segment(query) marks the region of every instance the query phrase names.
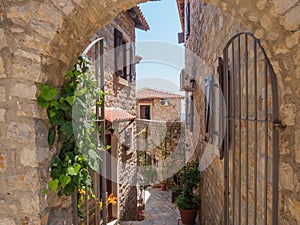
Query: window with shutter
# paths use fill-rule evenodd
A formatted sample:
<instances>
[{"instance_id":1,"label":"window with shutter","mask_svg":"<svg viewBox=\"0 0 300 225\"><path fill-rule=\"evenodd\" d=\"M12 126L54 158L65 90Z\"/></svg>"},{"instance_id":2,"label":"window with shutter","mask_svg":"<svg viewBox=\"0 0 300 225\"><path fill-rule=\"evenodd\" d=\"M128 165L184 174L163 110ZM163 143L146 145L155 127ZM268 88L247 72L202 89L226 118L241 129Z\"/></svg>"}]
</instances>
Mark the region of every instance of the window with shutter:
<instances>
[{"instance_id":1,"label":"window with shutter","mask_svg":"<svg viewBox=\"0 0 300 225\"><path fill-rule=\"evenodd\" d=\"M126 42L126 41L123 37L123 36L122 32L115 28L114 33L114 37L115 57L115 74L119 76L126 80L131 81L131 82L135 80L135 76L134 53L134 49L132 44Z\"/></svg>"}]
</instances>

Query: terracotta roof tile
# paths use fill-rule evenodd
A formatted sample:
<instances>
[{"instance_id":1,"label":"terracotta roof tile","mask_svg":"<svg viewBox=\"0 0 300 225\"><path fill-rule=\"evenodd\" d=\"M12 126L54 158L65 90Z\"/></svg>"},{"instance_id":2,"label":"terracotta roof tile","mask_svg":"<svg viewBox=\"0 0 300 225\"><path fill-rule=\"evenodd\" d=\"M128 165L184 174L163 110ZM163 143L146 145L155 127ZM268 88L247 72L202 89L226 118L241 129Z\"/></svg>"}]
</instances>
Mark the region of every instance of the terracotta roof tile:
<instances>
[{"instance_id":1,"label":"terracotta roof tile","mask_svg":"<svg viewBox=\"0 0 300 225\"><path fill-rule=\"evenodd\" d=\"M129 121L133 121L135 118L136 117L130 114L124 110L120 108L105 108L105 119L110 122L116 122Z\"/></svg>"},{"instance_id":2,"label":"terracotta roof tile","mask_svg":"<svg viewBox=\"0 0 300 225\"><path fill-rule=\"evenodd\" d=\"M184 99L184 96L177 94L172 93L167 91L160 90L147 88L143 88L143 89L137 91L136 98L139 99L152 99L156 98L161 99Z\"/></svg>"}]
</instances>

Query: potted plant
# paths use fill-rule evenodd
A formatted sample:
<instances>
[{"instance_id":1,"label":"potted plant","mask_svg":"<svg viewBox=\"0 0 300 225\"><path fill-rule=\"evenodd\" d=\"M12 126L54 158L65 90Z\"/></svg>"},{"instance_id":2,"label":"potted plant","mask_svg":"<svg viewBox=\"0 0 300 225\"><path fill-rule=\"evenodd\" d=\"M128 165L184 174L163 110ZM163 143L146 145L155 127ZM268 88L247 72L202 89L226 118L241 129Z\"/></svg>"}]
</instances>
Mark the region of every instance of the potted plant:
<instances>
[{"instance_id":1,"label":"potted plant","mask_svg":"<svg viewBox=\"0 0 300 225\"><path fill-rule=\"evenodd\" d=\"M172 186L171 199L172 203L174 203L176 199L182 192L182 187L180 186L174 186L173 188Z\"/></svg>"},{"instance_id":2,"label":"potted plant","mask_svg":"<svg viewBox=\"0 0 300 225\"><path fill-rule=\"evenodd\" d=\"M194 193L194 191L198 186L200 182L200 173L198 169L199 164L198 161L188 162L187 164L183 169L181 172L180 177L181 184L183 188L181 194L176 198L175 203L176 205L179 209L181 217L182 223L187 225L191 225L195 223L195 221L200 204L200 196Z\"/></svg>"},{"instance_id":3,"label":"potted plant","mask_svg":"<svg viewBox=\"0 0 300 225\"><path fill-rule=\"evenodd\" d=\"M167 181L165 180L161 181L160 184L161 190L165 191L167 186Z\"/></svg>"}]
</instances>

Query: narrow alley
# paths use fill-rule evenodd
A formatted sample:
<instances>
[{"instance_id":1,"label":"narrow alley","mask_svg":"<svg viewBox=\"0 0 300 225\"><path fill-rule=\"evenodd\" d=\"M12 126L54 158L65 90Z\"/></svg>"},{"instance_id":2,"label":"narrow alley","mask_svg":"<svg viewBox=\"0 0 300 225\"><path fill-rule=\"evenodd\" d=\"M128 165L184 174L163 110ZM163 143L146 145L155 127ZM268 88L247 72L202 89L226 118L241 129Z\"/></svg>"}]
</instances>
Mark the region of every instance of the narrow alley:
<instances>
[{"instance_id":1,"label":"narrow alley","mask_svg":"<svg viewBox=\"0 0 300 225\"><path fill-rule=\"evenodd\" d=\"M145 219L141 221L125 221L120 222L120 225L177 225L177 224L181 225L179 212L175 205L171 203L171 190L163 191L159 188L154 188L148 187L145 192L143 196L145 199L145 208L144 213Z\"/></svg>"}]
</instances>

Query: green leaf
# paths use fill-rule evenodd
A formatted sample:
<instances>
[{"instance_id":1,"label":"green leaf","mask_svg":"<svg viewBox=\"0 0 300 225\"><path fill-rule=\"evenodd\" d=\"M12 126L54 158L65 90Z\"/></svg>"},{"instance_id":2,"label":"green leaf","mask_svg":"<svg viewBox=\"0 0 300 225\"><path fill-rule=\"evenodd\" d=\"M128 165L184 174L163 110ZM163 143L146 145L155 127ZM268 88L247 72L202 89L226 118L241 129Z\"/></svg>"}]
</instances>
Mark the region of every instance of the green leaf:
<instances>
[{"instance_id":1,"label":"green leaf","mask_svg":"<svg viewBox=\"0 0 300 225\"><path fill-rule=\"evenodd\" d=\"M48 182L48 184L49 188L55 192L56 192L59 182L59 180L57 179L53 180L52 180Z\"/></svg>"},{"instance_id":2,"label":"green leaf","mask_svg":"<svg viewBox=\"0 0 300 225\"><path fill-rule=\"evenodd\" d=\"M70 71L65 75L68 77L73 77L73 73L74 72Z\"/></svg>"},{"instance_id":3,"label":"green leaf","mask_svg":"<svg viewBox=\"0 0 300 225\"><path fill-rule=\"evenodd\" d=\"M65 100L71 105L73 105L75 98L75 96L68 96L68 98L67 96Z\"/></svg>"},{"instance_id":4,"label":"green leaf","mask_svg":"<svg viewBox=\"0 0 300 225\"><path fill-rule=\"evenodd\" d=\"M67 174L73 176L77 175L73 167L71 166L67 168Z\"/></svg>"},{"instance_id":5,"label":"green leaf","mask_svg":"<svg viewBox=\"0 0 300 225\"><path fill-rule=\"evenodd\" d=\"M42 85L41 88L41 97L45 99L46 101L50 101L54 99L57 94L57 90L53 87L51 87L47 85Z\"/></svg>"},{"instance_id":6,"label":"green leaf","mask_svg":"<svg viewBox=\"0 0 300 225\"><path fill-rule=\"evenodd\" d=\"M74 184L70 183L68 183L65 188L64 190L64 194L67 196L69 196L74 192L75 188Z\"/></svg>"},{"instance_id":7,"label":"green leaf","mask_svg":"<svg viewBox=\"0 0 300 225\"><path fill-rule=\"evenodd\" d=\"M51 165L51 167L61 167L62 163L60 159L56 157L52 160Z\"/></svg>"},{"instance_id":8,"label":"green leaf","mask_svg":"<svg viewBox=\"0 0 300 225\"><path fill-rule=\"evenodd\" d=\"M76 176L79 172L81 168L81 165L78 163L74 163L73 167L76 174Z\"/></svg>"},{"instance_id":9,"label":"green leaf","mask_svg":"<svg viewBox=\"0 0 300 225\"><path fill-rule=\"evenodd\" d=\"M48 194L49 193L49 189L45 189L43 192L44 194Z\"/></svg>"},{"instance_id":10,"label":"green leaf","mask_svg":"<svg viewBox=\"0 0 300 225\"><path fill-rule=\"evenodd\" d=\"M57 112L56 108L53 107L49 109L48 112L48 116L52 117L56 116Z\"/></svg>"},{"instance_id":11,"label":"green leaf","mask_svg":"<svg viewBox=\"0 0 300 225\"><path fill-rule=\"evenodd\" d=\"M58 102L56 100L52 100L50 103L50 106L55 107L57 109L59 109Z\"/></svg>"},{"instance_id":12,"label":"green leaf","mask_svg":"<svg viewBox=\"0 0 300 225\"><path fill-rule=\"evenodd\" d=\"M65 135L67 139L70 139L73 134L73 129L72 122L67 122L63 124L62 124L60 128L60 131Z\"/></svg>"},{"instance_id":13,"label":"green leaf","mask_svg":"<svg viewBox=\"0 0 300 225\"><path fill-rule=\"evenodd\" d=\"M62 174L59 178L59 180L61 183L62 188L63 188L68 184L71 182L71 177L67 175Z\"/></svg>"},{"instance_id":14,"label":"green leaf","mask_svg":"<svg viewBox=\"0 0 300 225\"><path fill-rule=\"evenodd\" d=\"M55 141L56 131L57 130L53 127L52 126L49 130L48 137L48 141L49 145L53 145Z\"/></svg>"},{"instance_id":15,"label":"green leaf","mask_svg":"<svg viewBox=\"0 0 300 225\"><path fill-rule=\"evenodd\" d=\"M59 111L57 111L55 116L54 117L50 117L50 113L48 109L47 113L48 111L48 117L51 124L52 125L61 125L65 123L64 114L63 112Z\"/></svg>"},{"instance_id":16,"label":"green leaf","mask_svg":"<svg viewBox=\"0 0 300 225\"><path fill-rule=\"evenodd\" d=\"M61 102L58 103L60 109L64 110L64 111L68 109L68 107L65 103Z\"/></svg>"},{"instance_id":17,"label":"green leaf","mask_svg":"<svg viewBox=\"0 0 300 225\"><path fill-rule=\"evenodd\" d=\"M51 169L51 177L54 179L59 178L61 174L61 168L53 168L55 169Z\"/></svg>"},{"instance_id":18,"label":"green leaf","mask_svg":"<svg viewBox=\"0 0 300 225\"><path fill-rule=\"evenodd\" d=\"M49 103L48 101L43 98L44 97L39 96L37 99L37 104L43 108L44 108L48 107Z\"/></svg>"}]
</instances>

